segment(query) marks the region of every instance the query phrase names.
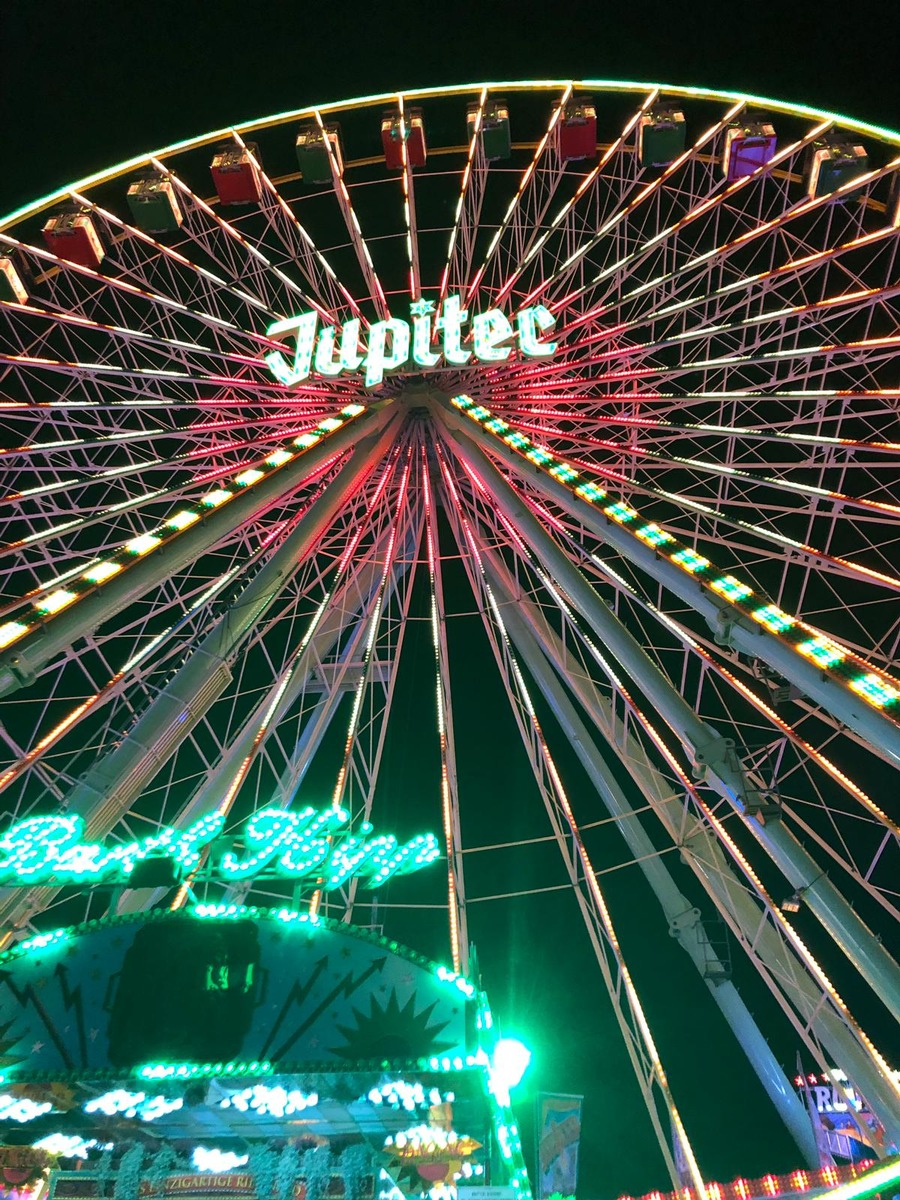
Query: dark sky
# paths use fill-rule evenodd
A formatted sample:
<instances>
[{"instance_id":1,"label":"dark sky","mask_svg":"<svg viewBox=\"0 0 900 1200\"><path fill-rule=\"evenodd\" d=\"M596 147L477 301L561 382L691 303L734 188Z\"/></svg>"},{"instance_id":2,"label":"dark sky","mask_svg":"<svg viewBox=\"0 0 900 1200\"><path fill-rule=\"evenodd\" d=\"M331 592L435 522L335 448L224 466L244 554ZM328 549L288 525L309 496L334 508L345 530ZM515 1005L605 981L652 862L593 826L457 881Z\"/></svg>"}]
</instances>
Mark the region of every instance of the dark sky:
<instances>
[{"instance_id":1,"label":"dark sky","mask_svg":"<svg viewBox=\"0 0 900 1200\"><path fill-rule=\"evenodd\" d=\"M265 0L156 0L131 4L106 0L8 0L3 6L4 169L0 175L0 209L5 211L50 189L138 152L233 122L292 108L386 90L481 80L582 77L648 80L737 89L820 106L886 125L897 124L896 7L888 0L861 0L855 3L759 2L739 5L696 0L674 3L584 0L561 4L506 0L500 3L407 2L272 3Z\"/></svg>"},{"instance_id":2,"label":"dark sky","mask_svg":"<svg viewBox=\"0 0 900 1200\"><path fill-rule=\"evenodd\" d=\"M263 0L7 0L2 17L3 169L0 175L0 213L116 161L230 123L310 104L388 90L470 81L561 77L621 78L737 89L823 107L892 127L900 125L896 64L897 6L865 0L837 5L790 0L779 3L638 2L512 3L397 2L267 3ZM600 978L573 968L570 954L589 960L585 940L533 939L535 925L551 931L578 924L570 897L557 897L478 917L482 967L499 1017L534 1042L538 1055L532 1088L585 1092L584 1199L667 1186L655 1160L649 1128L634 1097L622 1096L626 1059L617 1045ZM613 875L608 889L627 949L634 953L650 1011L707 1171L715 1179L785 1170L801 1164L675 943L667 937L652 900ZM793 1072L793 1040L766 997L748 980L748 997L789 1071ZM497 755L468 766L499 791L527 781L524 760L513 778ZM704 1047L681 1036L700 1013ZM428 670L428 646L420 657Z\"/></svg>"}]
</instances>

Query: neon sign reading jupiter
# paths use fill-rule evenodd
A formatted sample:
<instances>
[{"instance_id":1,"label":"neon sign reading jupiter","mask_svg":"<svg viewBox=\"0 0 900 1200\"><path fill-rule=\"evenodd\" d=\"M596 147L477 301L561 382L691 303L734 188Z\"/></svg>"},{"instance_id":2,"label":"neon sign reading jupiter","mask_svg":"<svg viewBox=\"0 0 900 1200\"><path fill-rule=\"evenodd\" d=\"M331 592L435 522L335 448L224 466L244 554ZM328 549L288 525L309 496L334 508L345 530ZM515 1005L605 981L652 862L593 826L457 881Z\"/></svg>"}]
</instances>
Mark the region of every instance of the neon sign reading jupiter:
<instances>
[{"instance_id":1,"label":"neon sign reading jupiter","mask_svg":"<svg viewBox=\"0 0 900 1200\"><path fill-rule=\"evenodd\" d=\"M292 364L281 351L273 351L264 357L276 380L290 387L312 377L325 378L363 373L365 387L378 387L387 372L409 369L428 370L444 365L458 367L473 363L501 363L510 357L514 348L525 358L547 358L554 354L558 343L542 340L557 320L543 304L521 309L513 322L497 307L472 316L470 331L463 331L470 318L458 294L447 297L438 316L434 316L435 303L421 298L410 305L411 321L393 317L370 324L364 344L361 319L351 319L341 327L326 325L319 328L319 314L311 311L271 324L266 333L272 339L291 334L297 338Z\"/></svg>"}]
</instances>

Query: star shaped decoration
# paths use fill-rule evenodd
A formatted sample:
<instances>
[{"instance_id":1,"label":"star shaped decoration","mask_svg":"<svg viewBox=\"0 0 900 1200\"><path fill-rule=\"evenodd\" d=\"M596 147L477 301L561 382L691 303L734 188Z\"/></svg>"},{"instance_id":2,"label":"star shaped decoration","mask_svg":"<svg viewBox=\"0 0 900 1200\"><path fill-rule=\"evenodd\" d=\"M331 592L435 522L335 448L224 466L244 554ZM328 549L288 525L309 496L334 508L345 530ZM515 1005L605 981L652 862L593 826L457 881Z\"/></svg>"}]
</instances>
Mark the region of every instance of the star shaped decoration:
<instances>
[{"instance_id":1,"label":"star shaped decoration","mask_svg":"<svg viewBox=\"0 0 900 1200\"><path fill-rule=\"evenodd\" d=\"M37 1041L31 1046L32 1053L37 1053L43 1048L44 1044L42 1041Z\"/></svg>"},{"instance_id":2,"label":"star shaped decoration","mask_svg":"<svg viewBox=\"0 0 900 1200\"><path fill-rule=\"evenodd\" d=\"M410 311L412 316L417 317L430 315L434 311L435 307L434 302L422 298L410 304Z\"/></svg>"}]
</instances>

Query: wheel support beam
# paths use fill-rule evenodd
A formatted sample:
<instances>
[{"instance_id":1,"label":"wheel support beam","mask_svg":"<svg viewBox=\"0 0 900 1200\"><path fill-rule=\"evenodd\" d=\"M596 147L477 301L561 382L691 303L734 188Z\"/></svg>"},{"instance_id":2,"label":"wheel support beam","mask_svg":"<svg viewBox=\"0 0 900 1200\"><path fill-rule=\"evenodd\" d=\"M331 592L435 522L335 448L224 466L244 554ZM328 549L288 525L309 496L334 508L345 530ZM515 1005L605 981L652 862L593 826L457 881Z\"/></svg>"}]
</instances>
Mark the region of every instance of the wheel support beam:
<instances>
[{"instance_id":1,"label":"wheel support beam","mask_svg":"<svg viewBox=\"0 0 900 1200\"><path fill-rule=\"evenodd\" d=\"M733 743L714 730L695 712L538 521L526 503L468 434L444 424L444 431L453 450L479 478L499 510L516 527L551 578L561 586L582 615L676 733L699 771L704 773L708 781L741 815L745 824L786 877L790 887L801 890L810 909L893 1015L900 1011L900 967L870 929L862 921L812 857L780 820L750 815L755 797L743 774ZM443 419L444 408L436 408Z\"/></svg>"}]
</instances>

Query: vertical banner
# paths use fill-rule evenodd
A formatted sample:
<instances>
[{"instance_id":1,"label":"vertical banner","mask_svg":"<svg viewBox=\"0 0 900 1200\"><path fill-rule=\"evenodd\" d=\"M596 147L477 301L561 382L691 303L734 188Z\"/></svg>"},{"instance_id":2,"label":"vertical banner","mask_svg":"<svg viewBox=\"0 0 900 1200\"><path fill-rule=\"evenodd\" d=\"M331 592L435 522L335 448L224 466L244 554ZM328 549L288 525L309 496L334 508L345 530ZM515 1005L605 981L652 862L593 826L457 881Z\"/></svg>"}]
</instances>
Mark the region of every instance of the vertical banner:
<instances>
[{"instance_id":1,"label":"vertical banner","mask_svg":"<svg viewBox=\"0 0 900 1200\"><path fill-rule=\"evenodd\" d=\"M545 1200L557 1193L565 1197L574 1196L576 1191L583 1096L542 1093L538 1097L538 1118L536 1123L538 1176L538 1200Z\"/></svg>"}]
</instances>

